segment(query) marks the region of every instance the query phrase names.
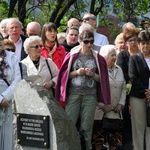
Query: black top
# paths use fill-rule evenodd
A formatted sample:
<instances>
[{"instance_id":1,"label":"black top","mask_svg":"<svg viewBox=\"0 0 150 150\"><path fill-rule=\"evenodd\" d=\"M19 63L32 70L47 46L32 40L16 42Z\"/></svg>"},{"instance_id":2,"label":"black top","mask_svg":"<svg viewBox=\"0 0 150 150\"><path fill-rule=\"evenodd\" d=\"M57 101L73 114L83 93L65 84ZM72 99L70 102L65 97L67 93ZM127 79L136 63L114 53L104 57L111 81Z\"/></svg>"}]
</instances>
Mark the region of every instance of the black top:
<instances>
[{"instance_id":1,"label":"black top","mask_svg":"<svg viewBox=\"0 0 150 150\"><path fill-rule=\"evenodd\" d=\"M74 46L68 45L66 40L65 39L62 45L65 49L67 53L70 52L71 49L80 44L79 43L78 41L75 45L72 45Z\"/></svg>"},{"instance_id":2,"label":"black top","mask_svg":"<svg viewBox=\"0 0 150 150\"><path fill-rule=\"evenodd\" d=\"M129 60L130 56L129 52L127 50L123 50L125 51L122 51L118 54L116 64L122 68L124 76L126 82L127 84L130 80L128 73Z\"/></svg>"},{"instance_id":3,"label":"black top","mask_svg":"<svg viewBox=\"0 0 150 150\"><path fill-rule=\"evenodd\" d=\"M25 35L20 35L20 36L22 40L22 44L21 55L20 59L21 57L20 61L27 57L27 55L25 51L24 50L23 44L25 40L27 37L23 36ZM9 35L4 38L4 39L8 39L9 37Z\"/></svg>"},{"instance_id":4,"label":"black top","mask_svg":"<svg viewBox=\"0 0 150 150\"><path fill-rule=\"evenodd\" d=\"M130 95L138 98L143 98L147 97L145 95L145 90L149 88L149 81L150 75L150 71L146 62L144 58L142 53L141 52L135 55L130 56L129 65L129 76L132 83L131 92L130 90Z\"/></svg>"}]
</instances>

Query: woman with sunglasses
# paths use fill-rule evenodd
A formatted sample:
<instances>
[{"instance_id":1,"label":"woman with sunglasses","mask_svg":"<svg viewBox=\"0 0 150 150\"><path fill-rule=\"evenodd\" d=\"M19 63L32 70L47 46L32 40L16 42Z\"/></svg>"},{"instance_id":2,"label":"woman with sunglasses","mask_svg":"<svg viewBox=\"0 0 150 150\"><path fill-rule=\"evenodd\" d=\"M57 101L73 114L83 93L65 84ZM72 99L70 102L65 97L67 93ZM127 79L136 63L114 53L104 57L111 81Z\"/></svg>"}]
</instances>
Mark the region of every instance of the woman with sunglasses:
<instances>
[{"instance_id":1,"label":"woman with sunglasses","mask_svg":"<svg viewBox=\"0 0 150 150\"><path fill-rule=\"evenodd\" d=\"M16 57L13 53L7 51L4 47L4 43L2 34L0 34L0 150L13 150L13 120L12 103L13 93L15 88L17 84L21 79L20 71L19 68L18 61Z\"/></svg>"},{"instance_id":2,"label":"woman with sunglasses","mask_svg":"<svg viewBox=\"0 0 150 150\"><path fill-rule=\"evenodd\" d=\"M15 52L16 48L14 43L12 43L14 42L8 39L4 39L4 46L6 50L11 52ZM19 64L21 75L21 79L26 79L24 80L28 81L27 70L26 66L21 62L19 62Z\"/></svg>"},{"instance_id":3,"label":"woman with sunglasses","mask_svg":"<svg viewBox=\"0 0 150 150\"><path fill-rule=\"evenodd\" d=\"M66 52L64 48L64 47L59 45L57 39L57 28L55 24L50 22L49 23L45 23L42 30L42 34L41 34L43 46L41 51L41 55L46 58L51 58L55 64L56 64L59 69L60 69L61 66L63 62L64 58L66 54Z\"/></svg>"},{"instance_id":4,"label":"woman with sunglasses","mask_svg":"<svg viewBox=\"0 0 150 150\"><path fill-rule=\"evenodd\" d=\"M55 83L58 72L58 69L54 62L50 59L45 59L45 58L41 56L41 38L38 36L30 36L30 37L26 39L24 43L24 47L25 51L28 55L25 59L21 61L21 62L27 66L27 71L28 79L31 83L36 84L40 86L42 86L52 92L52 88L51 87L55 86ZM50 67L50 71L49 69ZM51 70L51 74L50 72Z\"/></svg>"},{"instance_id":5,"label":"woman with sunglasses","mask_svg":"<svg viewBox=\"0 0 150 150\"><path fill-rule=\"evenodd\" d=\"M107 66L104 58L99 55L96 51L92 50L92 48L94 41L94 36L92 32L86 30L79 35L80 45L73 48L66 56L63 64L60 70L58 77L56 86L55 97L60 103L64 107L67 114L74 123L76 125L78 119L80 116L81 121L79 129L79 134L81 135L83 143L82 143L85 147L81 149L90 150L91 146L91 141L92 131L97 100L105 104L110 104L110 94L108 74Z\"/></svg>"}]
</instances>

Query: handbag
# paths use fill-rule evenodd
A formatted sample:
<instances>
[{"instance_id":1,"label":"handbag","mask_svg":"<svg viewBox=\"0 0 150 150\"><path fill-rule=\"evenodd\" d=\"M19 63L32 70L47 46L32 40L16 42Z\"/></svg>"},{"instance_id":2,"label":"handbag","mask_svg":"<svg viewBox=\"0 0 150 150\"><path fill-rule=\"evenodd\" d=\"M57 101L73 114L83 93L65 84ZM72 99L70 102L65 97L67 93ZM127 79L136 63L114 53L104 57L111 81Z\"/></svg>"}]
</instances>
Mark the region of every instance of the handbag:
<instances>
[{"instance_id":1,"label":"handbag","mask_svg":"<svg viewBox=\"0 0 150 150\"><path fill-rule=\"evenodd\" d=\"M103 117L102 122L102 127L104 130L113 131L118 131L122 129L123 127L123 120L121 119L116 119ZM120 118L121 118L121 114L119 113L120 114Z\"/></svg>"}]
</instances>

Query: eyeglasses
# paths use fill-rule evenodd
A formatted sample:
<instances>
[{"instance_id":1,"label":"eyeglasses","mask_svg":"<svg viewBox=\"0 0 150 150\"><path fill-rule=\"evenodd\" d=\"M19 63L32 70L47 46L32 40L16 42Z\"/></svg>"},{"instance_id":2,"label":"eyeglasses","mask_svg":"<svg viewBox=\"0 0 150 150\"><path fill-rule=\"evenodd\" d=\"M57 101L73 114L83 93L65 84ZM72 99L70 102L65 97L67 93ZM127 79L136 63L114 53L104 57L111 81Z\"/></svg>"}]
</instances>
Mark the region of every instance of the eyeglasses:
<instances>
[{"instance_id":1,"label":"eyeglasses","mask_svg":"<svg viewBox=\"0 0 150 150\"><path fill-rule=\"evenodd\" d=\"M137 42L137 38L133 39L130 39L126 41L130 43L133 42Z\"/></svg>"},{"instance_id":2,"label":"eyeglasses","mask_svg":"<svg viewBox=\"0 0 150 150\"><path fill-rule=\"evenodd\" d=\"M38 49L42 48L42 45L36 45L34 46L30 46L30 48L33 48Z\"/></svg>"},{"instance_id":3,"label":"eyeglasses","mask_svg":"<svg viewBox=\"0 0 150 150\"><path fill-rule=\"evenodd\" d=\"M95 20L95 19L91 17L86 17L88 18L83 18L82 21L89 21L90 19Z\"/></svg>"},{"instance_id":4,"label":"eyeglasses","mask_svg":"<svg viewBox=\"0 0 150 150\"><path fill-rule=\"evenodd\" d=\"M13 52L15 52L15 49L13 48L6 48L6 50Z\"/></svg>"},{"instance_id":5,"label":"eyeglasses","mask_svg":"<svg viewBox=\"0 0 150 150\"><path fill-rule=\"evenodd\" d=\"M83 40L84 45L85 44L90 44L88 43L93 44L94 42L94 40Z\"/></svg>"}]
</instances>

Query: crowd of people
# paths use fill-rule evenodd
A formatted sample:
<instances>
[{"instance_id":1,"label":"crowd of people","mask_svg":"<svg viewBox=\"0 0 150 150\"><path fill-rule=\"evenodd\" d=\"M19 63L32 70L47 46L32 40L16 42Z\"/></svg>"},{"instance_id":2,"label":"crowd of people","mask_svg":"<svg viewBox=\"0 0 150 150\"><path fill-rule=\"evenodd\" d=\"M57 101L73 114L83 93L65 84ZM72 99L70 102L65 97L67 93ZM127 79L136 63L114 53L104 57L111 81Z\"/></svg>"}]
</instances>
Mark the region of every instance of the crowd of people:
<instances>
[{"instance_id":1,"label":"crowd of people","mask_svg":"<svg viewBox=\"0 0 150 150\"><path fill-rule=\"evenodd\" d=\"M29 22L26 29L26 36L22 31L22 24L17 18L9 18L5 19L0 22L0 150L13 150L13 122L12 101L14 89L19 81L23 79L31 84L35 84L48 90L56 99L77 128L81 143L81 150L104 150L108 148L111 150L147 150L150 146L150 129L147 125L147 109L150 105L150 33L146 30L139 31L133 23L129 22L124 24L122 31L110 45L106 36L96 32L96 26L97 20L96 16L90 13L85 13L80 23L75 17L68 20L66 28L66 32L58 33L56 25L51 22L46 23L42 26L37 22ZM122 122L122 127L115 129L106 129L104 125L105 119L113 121L117 119Z\"/></svg>"}]
</instances>

